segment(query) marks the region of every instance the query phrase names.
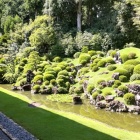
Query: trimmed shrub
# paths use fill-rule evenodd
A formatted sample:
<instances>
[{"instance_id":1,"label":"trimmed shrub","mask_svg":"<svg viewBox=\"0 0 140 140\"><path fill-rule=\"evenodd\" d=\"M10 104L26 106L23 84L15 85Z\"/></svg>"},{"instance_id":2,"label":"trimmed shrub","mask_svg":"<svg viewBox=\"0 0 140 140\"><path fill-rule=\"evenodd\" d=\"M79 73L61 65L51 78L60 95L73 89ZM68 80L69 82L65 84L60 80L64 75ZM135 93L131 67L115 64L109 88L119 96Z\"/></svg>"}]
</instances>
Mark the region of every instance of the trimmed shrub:
<instances>
[{"instance_id":1,"label":"trimmed shrub","mask_svg":"<svg viewBox=\"0 0 140 140\"><path fill-rule=\"evenodd\" d=\"M95 55L91 57L91 60L95 60L97 57L97 55Z\"/></svg>"},{"instance_id":2,"label":"trimmed shrub","mask_svg":"<svg viewBox=\"0 0 140 140\"><path fill-rule=\"evenodd\" d=\"M103 60L107 62L105 63L115 64L115 62L113 58L109 57L108 57Z\"/></svg>"},{"instance_id":3,"label":"trimmed shrub","mask_svg":"<svg viewBox=\"0 0 140 140\"><path fill-rule=\"evenodd\" d=\"M74 54L74 58L79 58L79 57L81 53L82 52L77 52Z\"/></svg>"},{"instance_id":4,"label":"trimmed shrub","mask_svg":"<svg viewBox=\"0 0 140 140\"><path fill-rule=\"evenodd\" d=\"M105 97L109 95L112 95L112 93L108 91L106 91L101 94Z\"/></svg>"},{"instance_id":5,"label":"trimmed shrub","mask_svg":"<svg viewBox=\"0 0 140 140\"><path fill-rule=\"evenodd\" d=\"M69 75L67 70L63 70L59 72L58 75L58 76L61 75L68 76Z\"/></svg>"},{"instance_id":6,"label":"trimmed shrub","mask_svg":"<svg viewBox=\"0 0 140 140\"><path fill-rule=\"evenodd\" d=\"M131 93L126 93L123 97L125 102L127 103L125 104L132 105L135 103L135 95Z\"/></svg>"},{"instance_id":7,"label":"trimmed shrub","mask_svg":"<svg viewBox=\"0 0 140 140\"><path fill-rule=\"evenodd\" d=\"M25 64L27 64L28 61L27 58L24 58L20 61L23 62Z\"/></svg>"},{"instance_id":8,"label":"trimmed shrub","mask_svg":"<svg viewBox=\"0 0 140 140\"><path fill-rule=\"evenodd\" d=\"M92 93L92 98L95 99L96 99L99 94L99 93L95 91L96 92Z\"/></svg>"},{"instance_id":9,"label":"trimmed shrub","mask_svg":"<svg viewBox=\"0 0 140 140\"><path fill-rule=\"evenodd\" d=\"M57 73L61 71L62 69L60 67L56 67L52 69Z\"/></svg>"},{"instance_id":10,"label":"trimmed shrub","mask_svg":"<svg viewBox=\"0 0 140 140\"><path fill-rule=\"evenodd\" d=\"M125 63L128 59L129 61L128 55L127 54L123 54L121 57L123 63Z\"/></svg>"},{"instance_id":11,"label":"trimmed shrub","mask_svg":"<svg viewBox=\"0 0 140 140\"><path fill-rule=\"evenodd\" d=\"M54 75L50 74L46 74L43 76L43 80L46 81L46 80L51 81L49 80L55 79Z\"/></svg>"},{"instance_id":12,"label":"trimmed shrub","mask_svg":"<svg viewBox=\"0 0 140 140\"><path fill-rule=\"evenodd\" d=\"M136 57L136 53L132 53L134 52L130 53L129 52L128 57L130 59L135 59Z\"/></svg>"},{"instance_id":13,"label":"trimmed shrub","mask_svg":"<svg viewBox=\"0 0 140 140\"><path fill-rule=\"evenodd\" d=\"M80 87L76 87L74 90L74 93L79 94L83 93L84 91L83 92L83 87L82 86L78 86Z\"/></svg>"},{"instance_id":14,"label":"trimmed shrub","mask_svg":"<svg viewBox=\"0 0 140 140\"><path fill-rule=\"evenodd\" d=\"M140 64L140 61L133 59L132 60L128 60L123 64L126 65L132 65L136 66L136 65Z\"/></svg>"},{"instance_id":15,"label":"trimmed shrub","mask_svg":"<svg viewBox=\"0 0 140 140\"><path fill-rule=\"evenodd\" d=\"M43 81L43 76L41 75L36 75L33 80L33 82L42 81Z\"/></svg>"},{"instance_id":16,"label":"trimmed shrub","mask_svg":"<svg viewBox=\"0 0 140 140\"><path fill-rule=\"evenodd\" d=\"M91 84L87 86L87 90L90 94L94 88L95 88L93 84Z\"/></svg>"},{"instance_id":17,"label":"trimmed shrub","mask_svg":"<svg viewBox=\"0 0 140 140\"><path fill-rule=\"evenodd\" d=\"M128 80L128 78L126 76L122 75L120 77L119 75L119 80L122 82L127 82Z\"/></svg>"},{"instance_id":18,"label":"trimmed shrub","mask_svg":"<svg viewBox=\"0 0 140 140\"><path fill-rule=\"evenodd\" d=\"M24 62L20 62L20 64L19 65L23 67L25 66L25 63Z\"/></svg>"},{"instance_id":19,"label":"trimmed shrub","mask_svg":"<svg viewBox=\"0 0 140 140\"><path fill-rule=\"evenodd\" d=\"M130 77L130 81L140 80L140 74L134 74Z\"/></svg>"},{"instance_id":20,"label":"trimmed shrub","mask_svg":"<svg viewBox=\"0 0 140 140\"><path fill-rule=\"evenodd\" d=\"M109 71L112 71L116 69L116 66L114 65L108 65L107 68Z\"/></svg>"},{"instance_id":21,"label":"trimmed shrub","mask_svg":"<svg viewBox=\"0 0 140 140\"><path fill-rule=\"evenodd\" d=\"M57 80L53 79L51 81L50 79L50 83L53 85L56 85L56 81Z\"/></svg>"},{"instance_id":22,"label":"trimmed shrub","mask_svg":"<svg viewBox=\"0 0 140 140\"><path fill-rule=\"evenodd\" d=\"M34 85L33 88L33 90L39 91L40 89L40 85Z\"/></svg>"},{"instance_id":23,"label":"trimmed shrub","mask_svg":"<svg viewBox=\"0 0 140 140\"><path fill-rule=\"evenodd\" d=\"M99 70L100 69L96 66L93 66L92 69L93 72L95 72Z\"/></svg>"},{"instance_id":24,"label":"trimmed shrub","mask_svg":"<svg viewBox=\"0 0 140 140\"><path fill-rule=\"evenodd\" d=\"M86 53L82 53L79 57L79 63L81 64L85 64L89 62L91 57L90 55Z\"/></svg>"},{"instance_id":25,"label":"trimmed shrub","mask_svg":"<svg viewBox=\"0 0 140 140\"><path fill-rule=\"evenodd\" d=\"M49 85L51 83L47 80L42 84L47 85Z\"/></svg>"},{"instance_id":26,"label":"trimmed shrub","mask_svg":"<svg viewBox=\"0 0 140 140\"><path fill-rule=\"evenodd\" d=\"M67 94L68 93L67 89L63 87L60 87L57 89L59 94Z\"/></svg>"},{"instance_id":27,"label":"trimmed shrub","mask_svg":"<svg viewBox=\"0 0 140 140\"><path fill-rule=\"evenodd\" d=\"M123 65L123 68L129 72L130 74L133 73L134 67L134 65Z\"/></svg>"},{"instance_id":28,"label":"trimmed shrub","mask_svg":"<svg viewBox=\"0 0 140 140\"><path fill-rule=\"evenodd\" d=\"M93 62L95 63L98 63L101 59L102 58L96 58L96 60L95 58Z\"/></svg>"},{"instance_id":29,"label":"trimmed shrub","mask_svg":"<svg viewBox=\"0 0 140 140\"><path fill-rule=\"evenodd\" d=\"M63 60L59 57L55 57L53 60L53 62L61 62Z\"/></svg>"},{"instance_id":30,"label":"trimmed shrub","mask_svg":"<svg viewBox=\"0 0 140 140\"><path fill-rule=\"evenodd\" d=\"M129 77L130 75L130 73L126 70L122 68L119 68L117 69L113 72L118 73L120 74L118 75L123 75Z\"/></svg>"},{"instance_id":31,"label":"trimmed shrub","mask_svg":"<svg viewBox=\"0 0 140 140\"><path fill-rule=\"evenodd\" d=\"M121 85L121 82L119 80L115 80L113 87L114 88L116 88Z\"/></svg>"},{"instance_id":32,"label":"trimmed shrub","mask_svg":"<svg viewBox=\"0 0 140 140\"><path fill-rule=\"evenodd\" d=\"M55 76L58 74L54 71L47 71L43 74L45 75L47 74L51 74Z\"/></svg>"},{"instance_id":33,"label":"trimmed shrub","mask_svg":"<svg viewBox=\"0 0 140 140\"><path fill-rule=\"evenodd\" d=\"M69 66L67 66L66 69L68 72L71 72L71 67Z\"/></svg>"},{"instance_id":34,"label":"trimmed shrub","mask_svg":"<svg viewBox=\"0 0 140 140\"><path fill-rule=\"evenodd\" d=\"M140 64L136 65L134 68L134 72L132 73L136 74L140 74Z\"/></svg>"},{"instance_id":35,"label":"trimmed shrub","mask_svg":"<svg viewBox=\"0 0 140 140\"><path fill-rule=\"evenodd\" d=\"M23 66L19 66L18 68L18 72L23 72L24 68Z\"/></svg>"},{"instance_id":36,"label":"trimmed shrub","mask_svg":"<svg viewBox=\"0 0 140 140\"><path fill-rule=\"evenodd\" d=\"M59 84L57 85L64 86L65 86L65 83L63 79L58 79L55 81Z\"/></svg>"},{"instance_id":37,"label":"trimmed shrub","mask_svg":"<svg viewBox=\"0 0 140 140\"><path fill-rule=\"evenodd\" d=\"M118 90L123 91L121 92L127 93L128 91L128 87L124 85L120 85L118 88Z\"/></svg>"},{"instance_id":38,"label":"trimmed shrub","mask_svg":"<svg viewBox=\"0 0 140 140\"><path fill-rule=\"evenodd\" d=\"M89 71L89 67L85 67L80 70L80 75L83 75Z\"/></svg>"},{"instance_id":39,"label":"trimmed shrub","mask_svg":"<svg viewBox=\"0 0 140 140\"><path fill-rule=\"evenodd\" d=\"M91 68L97 65L96 63L92 63L90 66L90 68Z\"/></svg>"},{"instance_id":40,"label":"trimmed shrub","mask_svg":"<svg viewBox=\"0 0 140 140\"><path fill-rule=\"evenodd\" d=\"M97 64L98 67L105 67L106 63L106 61L104 60L100 60Z\"/></svg>"},{"instance_id":41,"label":"trimmed shrub","mask_svg":"<svg viewBox=\"0 0 140 140\"><path fill-rule=\"evenodd\" d=\"M90 51L88 51L88 53L91 57L96 55L96 51L92 50Z\"/></svg>"},{"instance_id":42,"label":"trimmed shrub","mask_svg":"<svg viewBox=\"0 0 140 140\"><path fill-rule=\"evenodd\" d=\"M36 73L35 71L35 75L42 75L42 72L41 71L37 71Z\"/></svg>"},{"instance_id":43,"label":"trimmed shrub","mask_svg":"<svg viewBox=\"0 0 140 140\"><path fill-rule=\"evenodd\" d=\"M117 52L116 50L111 50L108 52L111 57L115 57Z\"/></svg>"},{"instance_id":44,"label":"trimmed shrub","mask_svg":"<svg viewBox=\"0 0 140 140\"><path fill-rule=\"evenodd\" d=\"M69 76L61 75L60 75L56 78L59 79L63 79L64 83L65 82L69 81Z\"/></svg>"}]
</instances>

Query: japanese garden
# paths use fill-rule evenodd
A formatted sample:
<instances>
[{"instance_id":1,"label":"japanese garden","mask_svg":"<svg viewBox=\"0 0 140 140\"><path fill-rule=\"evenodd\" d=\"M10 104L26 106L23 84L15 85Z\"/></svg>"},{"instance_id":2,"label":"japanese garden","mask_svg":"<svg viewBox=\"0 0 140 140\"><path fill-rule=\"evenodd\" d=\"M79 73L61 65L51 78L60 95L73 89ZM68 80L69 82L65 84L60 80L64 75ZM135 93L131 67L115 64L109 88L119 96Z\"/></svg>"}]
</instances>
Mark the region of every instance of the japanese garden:
<instances>
[{"instance_id":1,"label":"japanese garden","mask_svg":"<svg viewBox=\"0 0 140 140\"><path fill-rule=\"evenodd\" d=\"M0 123L1 129L6 129L11 138L15 138L21 140L30 140L34 139L45 140L94 140L140 140L140 48L140 4L139 0L41 0L18 0L14 1L10 0L0 0L0 104ZM14 126L8 129L9 125L8 121L4 124L6 116L31 133L33 135L25 137L21 135L17 135L14 131L18 131Z\"/></svg>"}]
</instances>

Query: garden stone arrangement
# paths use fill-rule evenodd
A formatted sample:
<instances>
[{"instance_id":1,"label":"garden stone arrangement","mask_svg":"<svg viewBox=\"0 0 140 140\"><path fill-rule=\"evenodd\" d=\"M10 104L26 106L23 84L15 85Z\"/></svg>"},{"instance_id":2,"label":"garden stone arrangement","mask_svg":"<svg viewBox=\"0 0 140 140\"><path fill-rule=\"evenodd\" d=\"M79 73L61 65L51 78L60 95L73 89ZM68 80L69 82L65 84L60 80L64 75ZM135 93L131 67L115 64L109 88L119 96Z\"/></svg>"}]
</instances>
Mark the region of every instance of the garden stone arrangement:
<instances>
[{"instance_id":1,"label":"garden stone arrangement","mask_svg":"<svg viewBox=\"0 0 140 140\"><path fill-rule=\"evenodd\" d=\"M28 132L23 128L16 123L12 120L10 119L2 113L0 111L0 128L13 140L37 140L37 138L36 138L31 134Z\"/></svg>"}]
</instances>

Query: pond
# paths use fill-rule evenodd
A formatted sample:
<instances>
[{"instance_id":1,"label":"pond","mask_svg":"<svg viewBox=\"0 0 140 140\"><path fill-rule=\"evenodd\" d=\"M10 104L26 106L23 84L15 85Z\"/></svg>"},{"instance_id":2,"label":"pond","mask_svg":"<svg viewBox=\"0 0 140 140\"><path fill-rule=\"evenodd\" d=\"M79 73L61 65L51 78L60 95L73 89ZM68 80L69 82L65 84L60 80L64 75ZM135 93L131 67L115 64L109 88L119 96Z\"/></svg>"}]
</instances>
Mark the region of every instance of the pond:
<instances>
[{"instance_id":1,"label":"pond","mask_svg":"<svg viewBox=\"0 0 140 140\"><path fill-rule=\"evenodd\" d=\"M98 121L102 122L108 125L118 128L126 129L127 130L136 132L140 132L140 115L136 115L129 113L125 113L107 112L109 111L94 109L96 108L92 105L90 105L88 100L85 100L83 104L81 105L75 105L67 103L60 103L56 102L48 101L46 97L47 97L46 95L34 94L29 93L31 92L26 92L16 91L16 93L21 94L26 96L34 101L38 102L50 108L56 109L58 110L70 112L75 113L82 116L97 120ZM11 90L11 85L4 85L0 84L0 87L2 87L6 89Z\"/></svg>"}]
</instances>

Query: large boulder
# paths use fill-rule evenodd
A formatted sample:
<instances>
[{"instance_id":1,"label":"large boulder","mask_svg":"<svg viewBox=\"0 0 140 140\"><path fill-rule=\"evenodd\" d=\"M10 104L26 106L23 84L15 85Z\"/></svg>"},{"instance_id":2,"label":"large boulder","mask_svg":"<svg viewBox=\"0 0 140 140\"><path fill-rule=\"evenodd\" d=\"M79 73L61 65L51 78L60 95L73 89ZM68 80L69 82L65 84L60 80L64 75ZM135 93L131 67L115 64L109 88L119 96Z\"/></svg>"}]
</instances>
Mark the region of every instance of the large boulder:
<instances>
[{"instance_id":1,"label":"large boulder","mask_svg":"<svg viewBox=\"0 0 140 140\"><path fill-rule=\"evenodd\" d=\"M136 84L131 84L127 85L129 93L130 92L131 92L136 95L139 94L140 96L140 85Z\"/></svg>"},{"instance_id":2,"label":"large boulder","mask_svg":"<svg viewBox=\"0 0 140 140\"><path fill-rule=\"evenodd\" d=\"M73 97L73 103L76 104L82 104L82 98L81 100L80 96L77 96Z\"/></svg>"},{"instance_id":3,"label":"large boulder","mask_svg":"<svg viewBox=\"0 0 140 140\"><path fill-rule=\"evenodd\" d=\"M105 97L105 101L109 103L109 102L113 101L115 97L113 95L109 95Z\"/></svg>"},{"instance_id":4,"label":"large boulder","mask_svg":"<svg viewBox=\"0 0 140 140\"><path fill-rule=\"evenodd\" d=\"M136 105L139 106L140 106L140 95L138 93L135 97Z\"/></svg>"},{"instance_id":5,"label":"large boulder","mask_svg":"<svg viewBox=\"0 0 140 140\"><path fill-rule=\"evenodd\" d=\"M120 73L114 73L112 76L113 79L118 80L120 75L118 74Z\"/></svg>"},{"instance_id":6,"label":"large boulder","mask_svg":"<svg viewBox=\"0 0 140 140\"><path fill-rule=\"evenodd\" d=\"M22 89L25 91L30 91L31 89L31 84L26 84L22 86Z\"/></svg>"},{"instance_id":7,"label":"large boulder","mask_svg":"<svg viewBox=\"0 0 140 140\"><path fill-rule=\"evenodd\" d=\"M96 106L97 109L102 109L106 108L106 103L104 102L97 102L95 106Z\"/></svg>"},{"instance_id":8,"label":"large boulder","mask_svg":"<svg viewBox=\"0 0 140 140\"><path fill-rule=\"evenodd\" d=\"M133 105L128 107L128 111L131 113L138 114L140 114L140 107L139 106L135 106Z\"/></svg>"}]
</instances>

